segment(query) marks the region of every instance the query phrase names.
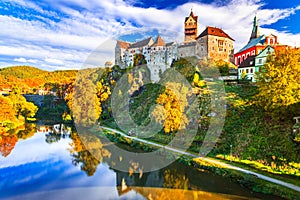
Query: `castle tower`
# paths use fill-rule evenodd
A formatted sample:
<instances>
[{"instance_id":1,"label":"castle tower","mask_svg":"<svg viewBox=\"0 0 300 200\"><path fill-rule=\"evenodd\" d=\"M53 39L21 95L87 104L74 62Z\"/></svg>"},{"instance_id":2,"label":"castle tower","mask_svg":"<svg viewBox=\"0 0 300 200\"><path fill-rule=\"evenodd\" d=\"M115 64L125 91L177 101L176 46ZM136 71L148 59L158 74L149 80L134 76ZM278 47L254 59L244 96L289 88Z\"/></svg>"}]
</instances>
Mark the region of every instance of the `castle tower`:
<instances>
[{"instance_id":1,"label":"castle tower","mask_svg":"<svg viewBox=\"0 0 300 200\"><path fill-rule=\"evenodd\" d=\"M259 29L257 17L255 15L254 19L252 32L250 37L249 42L253 39L258 38L260 35L259 30L257 29Z\"/></svg>"},{"instance_id":2,"label":"castle tower","mask_svg":"<svg viewBox=\"0 0 300 200\"><path fill-rule=\"evenodd\" d=\"M184 26L185 24L185 43L195 41L196 38L198 33L198 16L195 16L191 8L191 12L188 18L187 16L185 19Z\"/></svg>"}]
</instances>

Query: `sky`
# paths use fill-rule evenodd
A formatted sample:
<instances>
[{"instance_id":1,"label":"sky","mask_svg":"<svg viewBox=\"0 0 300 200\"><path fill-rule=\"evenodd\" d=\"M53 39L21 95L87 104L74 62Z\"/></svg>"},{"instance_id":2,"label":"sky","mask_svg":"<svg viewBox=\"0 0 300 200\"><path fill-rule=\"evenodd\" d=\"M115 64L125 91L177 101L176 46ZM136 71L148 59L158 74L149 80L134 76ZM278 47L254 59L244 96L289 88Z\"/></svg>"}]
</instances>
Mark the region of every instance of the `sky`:
<instances>
[{"instance_id":1,"label":"sky","mask_svg":"<svg viewBox=\"0 0 300 200\"><path fill-rule=\"evenodd\" d=\"M86 61L95 50L102 53L94 57L98 63L93 65L103 66L106 61L114 61L113 50L115 46L115 38L131 39L123 36L138 32L140 36L136 40L160 34L166 42L176 41L182 43L184 36L184 18L190 14L191 8L198 17L199 35L207 26L220 27L235 40L235 53L248 42L252 29L253 17L257 15L261 33L267 35L271 33L277 35L280 43L295 46L300 46L300 0L294 0L186 0L77 0L41 0L37 1L21 0L0 0L0 68L17 65L25 65L34 66L48 71L68 69L79 69L85 66Z\"/></svg>"}]
</instances>

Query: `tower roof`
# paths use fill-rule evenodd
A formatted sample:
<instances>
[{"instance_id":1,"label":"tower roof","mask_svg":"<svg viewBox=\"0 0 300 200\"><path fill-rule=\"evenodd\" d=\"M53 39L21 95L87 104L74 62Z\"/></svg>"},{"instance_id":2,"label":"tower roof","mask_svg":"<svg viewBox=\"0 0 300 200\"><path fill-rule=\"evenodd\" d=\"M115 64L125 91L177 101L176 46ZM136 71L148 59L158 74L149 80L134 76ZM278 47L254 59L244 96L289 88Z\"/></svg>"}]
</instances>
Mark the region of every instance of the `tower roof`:
<instances>
[{"instance_id":1,"label":"tower roof","mask_svg":"<svg viewBox=\"0 0 300 200\"><path fill-rule=\"evenodd\" d=\"M254 38L249 41L247 45L246 45L241 49L238 51L238 53L250 48L255 46L262 45L265 43L265 35L262 35L257 38Z\"/></svg>"},{"instance_id":2,"label":"tower roof","mask_svg":"<svg viewBox=\"0 0 300 200\"><path fill-rule=\"evenodd\" d=\"M125 41L118 40L117 43L118 44L120 48L124 49L128 49L130 45L130 43L128 42L123 42Z\"/></svg>"},{"instance_id":3,"label":"tower roof","mask_svg":"<svg viewBox=\"0 0 300 200\"><path fill-rule=\"evenodd\" d=\"M195 39L197 39L204 36L208 35L212 35L216 36L223 37L227 38L233 41L235 41L234 39L230 37L230 36L221 29L219 28L207 26L205 30Z\"/></svg>"},{"instance_id":4,"label":"tower roof","mask_svg":"<svg viewBox=\"0 0 300 200\"><path fill-rule=\"evenodd\" d=\"M188 17L192 17L197 23L198 19L198 16L195 16L192 9L191 8L191 12L189 16L185 18L185 22L190 18Z\"/></svg>"},{"instance_id":5,"label":"tower roof","mask_svg":"<svg viewBox=\"0 0 300 200\"><path fill-rule=\"evenodd\" d=\"M156 40L154 44L152 45L153 47L156 46L166 46L166 44L160 35L159 35Z\"/></svg>"},{"instance_id":6,"label":"tower roof","mask_svg":"<svg viewBox=\"0 0 300 200\"><path fill-rule=\"evenodd\" d=\"M257 16L254 17L252 32L250 37L249 42L253 39L258 38L260 36L258 23Z\"/></svg>"}]
</instances>

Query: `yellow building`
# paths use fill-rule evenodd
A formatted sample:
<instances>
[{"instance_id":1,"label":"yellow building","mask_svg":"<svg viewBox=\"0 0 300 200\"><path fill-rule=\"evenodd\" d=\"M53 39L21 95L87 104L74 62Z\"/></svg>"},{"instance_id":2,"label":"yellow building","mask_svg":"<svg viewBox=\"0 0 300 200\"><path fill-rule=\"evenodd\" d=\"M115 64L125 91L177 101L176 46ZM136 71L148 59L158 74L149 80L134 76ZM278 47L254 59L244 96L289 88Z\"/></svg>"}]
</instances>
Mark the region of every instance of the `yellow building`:
<instances>
[{"instance_id":1,"label":"yellow building","mask_svg":"<svg viewBox=\"0 0 300 200\"><path fill-rule=\"evenodd\" d=\"M234 62L234 39L233 39L226 33L221 29L220 28L212 27L208 26L196 39L197 41L196 54L201 58L208 58L216 60L223 60L227 62Z\"/></svg>"}]
</instances>

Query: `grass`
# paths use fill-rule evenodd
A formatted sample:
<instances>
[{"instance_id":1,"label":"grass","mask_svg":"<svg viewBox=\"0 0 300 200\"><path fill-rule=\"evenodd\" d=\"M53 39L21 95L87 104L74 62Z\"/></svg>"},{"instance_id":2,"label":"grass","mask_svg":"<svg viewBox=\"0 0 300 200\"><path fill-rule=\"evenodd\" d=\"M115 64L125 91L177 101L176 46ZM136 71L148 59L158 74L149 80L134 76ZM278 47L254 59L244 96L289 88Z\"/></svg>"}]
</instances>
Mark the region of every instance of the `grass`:
<instances>
[{"instance_id":1,"label":"grass","mask_svg":"<svg viewBox=\"0 0 300 200\"><path fill-rule=\"evenodd\" d=\"M240 163L236 158L231 161L230 160L230 156L227 156L226 160L225 158L224 160L223 155L218 155L215 157L211 157L212 159L217 158L215 159L231 165L245 169L250 170L254 172L262 174L269 177L273 178L289 183L296 185L300 187L300 177L299 175L289 174L284 171L280 173L277 171L270 169L272 167L263 165L262 164L254 161L246 160L242 160ZM293 165L295 165L295 163L290 163ZM298 169L295 170L299 170L299 167ZM298 163L297 167L299 165Z\"/></svg>"},{"instance_id":2,"label":"grass","mask_svg":"<svg viewBox=\"0 0 300 200\"><path fill-rule=\"evenodd\" d=\"M217 164L213 164L209 162L201 160L196 158L191 161L192 165L200 169L204 169L205 170L222 176L230 179L231 181L236 182L256 192L260 192L266 194L271 194L285 198L290 199L299 199L299 193L295 191L285 187L266 181L258 178L252 175L242 173L235 170L229 169L224 167Z\"/></svg>"}]
</instances>

